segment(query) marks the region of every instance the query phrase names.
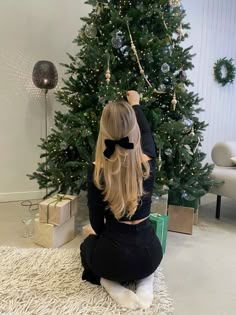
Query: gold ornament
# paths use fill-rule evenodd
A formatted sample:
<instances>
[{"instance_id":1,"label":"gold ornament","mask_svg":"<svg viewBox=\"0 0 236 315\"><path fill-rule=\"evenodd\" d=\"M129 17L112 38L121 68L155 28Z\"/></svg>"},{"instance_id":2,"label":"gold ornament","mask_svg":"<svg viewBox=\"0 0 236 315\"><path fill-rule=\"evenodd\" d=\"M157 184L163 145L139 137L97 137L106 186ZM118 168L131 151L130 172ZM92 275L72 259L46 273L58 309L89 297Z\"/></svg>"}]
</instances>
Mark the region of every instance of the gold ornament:
<instances>
[{"instance_id":1,"label":"gold ornament","mask_svg":"<svg viewBox=\"0 0 236 315\"><path fill-rule=\"evenodd\" d=\"M171 102L174 112L176 110L177 98L176 100L176 95L174 92L173 98Z\"/></svg>"},{"instance_id":2,"label":"gold ornament","mask_svg":"<svg viewBox=\"0 0 236 315\"><path fill-rule=\"evenodd\" d=\"M107 68L105 76L107 84L111 83L110 82L111 77L110 66L110 56L108 52L107 53Z\"/></svg>"},{"instance_id":3,"label":"gold ornament","mask_svg":"<svg viewBox=\"0 0 236 315\"><path fill-rule=\"evenodd\" d=\"M159 151L158 160L158 171L160 171L162 166L161 152L161 148Z\"/></svg>"},{"instance_id":4,"label":"gold ornament","mask_svg":"<svg viewBox=\"0 0 236 315\"><path fill-rule=\"evenodd\" d=\"M106 76L106 81L109 85L111 77L111 76L109 68L108 68L106 72L105 78Z\"/></svg>"},{"instance_id":5,"label":"gold ornament","mask_svg":"<svg viewBox=\"0 0 236 315\"><path fill-rule=\"evenodd\" d=\"M195 136L194 127L192 127L190 135L191 134L193 136Z\"/></svg>"}]
</instances>

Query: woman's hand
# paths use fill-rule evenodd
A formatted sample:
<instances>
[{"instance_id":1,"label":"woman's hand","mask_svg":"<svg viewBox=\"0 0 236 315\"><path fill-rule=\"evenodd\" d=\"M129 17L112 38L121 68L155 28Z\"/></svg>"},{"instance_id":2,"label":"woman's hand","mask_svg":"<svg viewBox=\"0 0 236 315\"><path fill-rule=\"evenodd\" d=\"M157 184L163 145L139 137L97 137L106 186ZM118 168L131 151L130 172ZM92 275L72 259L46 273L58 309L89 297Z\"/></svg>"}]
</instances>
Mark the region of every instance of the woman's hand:
<instances>
[{"instance_id":1,"label":"woman's hand","mask_svg":"<svg viewBox=\"0 0 236 315\"><path fill-rule=\"evenodd\" d=\"M140 101L140 96L137 91L131 90L129 91L127 91L127 99L129 103L131 106L138 105L139 105Z\"/></svg>"}]
</instances>

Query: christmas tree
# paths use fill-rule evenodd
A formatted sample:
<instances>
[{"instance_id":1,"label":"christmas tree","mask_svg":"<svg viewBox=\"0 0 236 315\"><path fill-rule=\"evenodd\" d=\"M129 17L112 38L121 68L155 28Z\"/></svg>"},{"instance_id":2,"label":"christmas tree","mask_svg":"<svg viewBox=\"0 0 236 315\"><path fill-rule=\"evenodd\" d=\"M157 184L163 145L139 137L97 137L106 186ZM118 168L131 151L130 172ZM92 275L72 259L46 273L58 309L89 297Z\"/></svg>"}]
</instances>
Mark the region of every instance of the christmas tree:
<instances>
[{"instance_id":1,"label":"christmas tree","mask_svg":"<svg viewBox=\"0 0 236 315\"><path fill-rule=\"evenodd\" d=\"M188 35L189 25L184 22L185 12L179 0L135 0L135 6L132 0L89 0L85 3L92 5L92 10L88 17L82 18L85 23L74 42L78 45L78 54L74 56L68 54L71 62L64 64L69 79L64 80L64 86L57 94L57 98L61 104L68 107L68 113L55 112L55 128L47 138L42 140L41 147L44 153L40 156L46 158L45 162L39 163L37 171L28 177L37 180L40 188L49 188L51 193L56 192L78 194L81 189L86 189L87 165L93 161L101 111L107 102L124 98L127 90L137 90L142 96L141 103L151 126L158 156L157 166L156 185L155 189L157 193L163 193L163 186L181 194L181 198L192 200L203 196L214 183L209 176L212 170L212 165L202 163L206 155L200 149L203 138L202 134L207 125L198 118L200 99L197 94L188 91L188 87L192 85L185 72L193 68L191 48L183 48L182 43Z\"/></svg>"}]
</instances>

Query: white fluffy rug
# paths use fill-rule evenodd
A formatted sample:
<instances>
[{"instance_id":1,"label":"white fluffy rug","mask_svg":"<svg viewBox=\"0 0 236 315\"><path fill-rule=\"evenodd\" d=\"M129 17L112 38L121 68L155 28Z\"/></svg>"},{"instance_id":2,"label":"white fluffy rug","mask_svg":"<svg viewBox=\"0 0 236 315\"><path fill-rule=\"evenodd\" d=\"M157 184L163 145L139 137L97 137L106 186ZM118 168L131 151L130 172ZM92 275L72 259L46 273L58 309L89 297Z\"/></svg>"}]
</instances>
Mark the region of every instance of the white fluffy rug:
<instances>
[{"instance_id":1,"label":"white fluffy rug","mask_svg":"<svg viewBox=\"0 0 236 315\"><path fill-rule=\"evenodd\" d=\"M155 277L154 301L152 306L147 310L132 311L122 308L115 304L102 287L92 285L81 280L82 267L81 266L79 250L75 249L24 249L8 247L0 247L0 314L17 315L94 315L102 314L105 315L119 315L124 314L141 315L173 315L172 301L168 295L163 275L160 270L156 272Z\"/></svg>"}]
</instances>

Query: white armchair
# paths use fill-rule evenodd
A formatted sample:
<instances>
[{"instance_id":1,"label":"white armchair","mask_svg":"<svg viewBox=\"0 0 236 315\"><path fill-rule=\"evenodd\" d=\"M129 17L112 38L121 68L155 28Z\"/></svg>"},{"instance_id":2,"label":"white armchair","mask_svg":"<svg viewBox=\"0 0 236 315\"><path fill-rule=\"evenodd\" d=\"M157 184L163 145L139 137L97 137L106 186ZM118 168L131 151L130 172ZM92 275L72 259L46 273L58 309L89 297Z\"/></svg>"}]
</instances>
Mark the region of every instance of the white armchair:
<instances>
[{"instance_id":1,"label":"white armchair","mask_svg":"<svg viewBox=\"0 0 236 315\"><path fill-rule=\"evenodd\" d=\"M212 150L212 159L216 166L215 167L211 176L213 179L220 180L224 181L223 185L212 188L209 192L217 195L216 214L216 218L220 220L221 200L222 196L231 198L236 200L236 166L231 159L232 157L236 157L236 142L230 141L220 142L215 144Z\"/></svg>"}]
</instances>

